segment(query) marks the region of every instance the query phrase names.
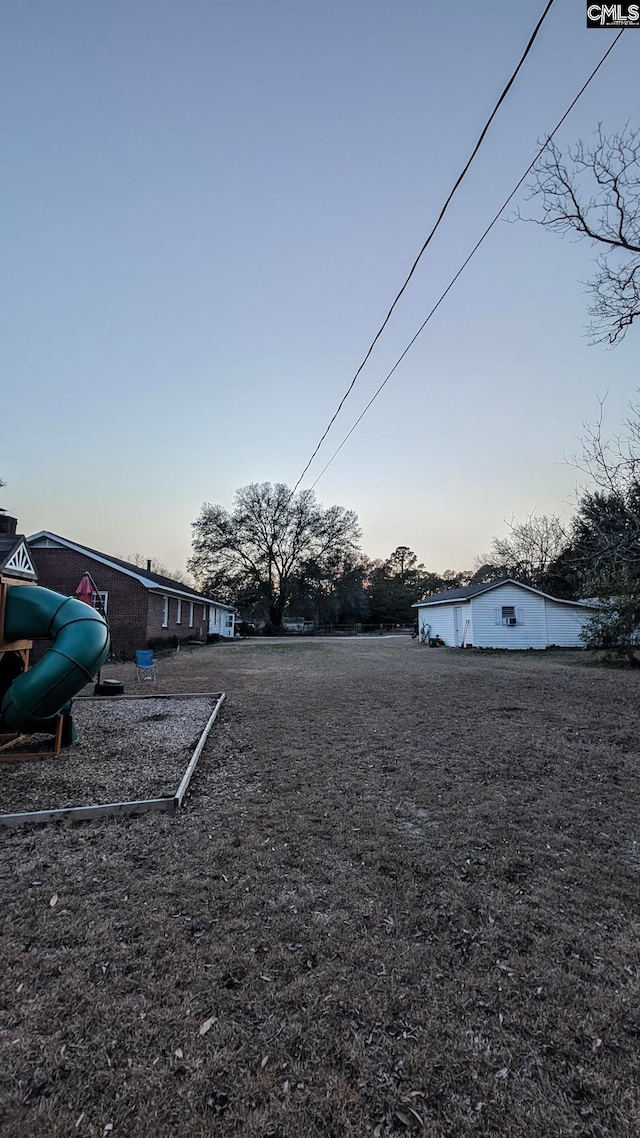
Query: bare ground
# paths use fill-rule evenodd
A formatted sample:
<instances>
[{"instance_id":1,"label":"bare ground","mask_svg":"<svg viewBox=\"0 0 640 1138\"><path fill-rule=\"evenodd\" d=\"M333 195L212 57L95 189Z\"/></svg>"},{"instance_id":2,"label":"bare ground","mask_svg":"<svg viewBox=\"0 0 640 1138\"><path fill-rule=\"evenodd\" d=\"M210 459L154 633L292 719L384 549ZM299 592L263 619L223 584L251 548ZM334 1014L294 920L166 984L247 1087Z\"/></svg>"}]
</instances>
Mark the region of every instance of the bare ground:
<instances>
[{"instance_id":1,"label":"bare ground","mask_svg":"<svg viewBox=\"0 0 640 1138\"><path fill-rule=\"evenodd\" d=\"M0 1104L7 1138L95 1135L279 1138L364 1135L635 1136L640 1132L638 1092L638 908L640 873L637 788L640 680L636 674L591 667L583 654L483 654L424 649L404 639L381 640L250 642L185 652L161 665L160 691L227 691L228 700L203 755L183 814L157 815L4 832ZM124 664L108 672L132 682L133 668Z\"/></svg>"}]
</instances>

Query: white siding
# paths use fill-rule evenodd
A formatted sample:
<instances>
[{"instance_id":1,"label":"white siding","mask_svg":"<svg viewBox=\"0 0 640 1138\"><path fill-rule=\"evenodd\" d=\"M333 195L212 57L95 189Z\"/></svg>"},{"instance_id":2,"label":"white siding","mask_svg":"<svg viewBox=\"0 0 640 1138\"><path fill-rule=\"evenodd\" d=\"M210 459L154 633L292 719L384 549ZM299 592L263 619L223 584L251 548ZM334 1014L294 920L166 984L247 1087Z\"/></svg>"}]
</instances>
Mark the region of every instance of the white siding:
<instances>
[{"instance_id":1,"label":"white siding","mask_svg":"<svg viewBox=\"0 0 640 1138\"><path fill-rule=\"evenodd\" d=\"M547 599L546 604L547 634L547 644L562 647L584 647L584 643L580 638L580 632L589 619L590 611L585 611L571 605L565 605Z\"/></svg>"},{"instance_id":2,"label":"white siding","mask_svg":"<svg viewBox=\"0 0 640 1138\"><path fill-rule=\"evenodd\" d=\"M547 638L545 614L545 598L513 584L508 583L473 598L471 602L473 616L474 646L512 649L545 648L548 642ZM512 628L502 622L501 612L502 606L514 606L518 623Z\"/></svg>"},{"instance_id":3,"label":"white siding","mask_svg":"<svg viewBox=\"0 0 640 1138\"><path fill-rule=\"evenodd\" d=\"M461 611L461 618L459 622L460 636L462 634L466 620L470 622L465 641L468 644L474 644L471 620L471 606L469 602L451 602L430 606L426 606L418 608L418 626L420 638L423 639L422 629L425 624L429 625L429 637L433 638L437 636L441 638L447 646L456 646L455 623L454 610L457 606Z\"/></svg>"},{"instance_id":4,"label":"white siding","mask_svg":"<svg viewBox=\"0 0 640 1138\"><path fill-rule=\"evenodd\" d=\"M593 610L547 598L514 583L506 583L472 598L468 601L452 601L418 608L418 630L422 641L424 624L429 626L428 634L431 638L439 636L448 647L460 646L463 633L466 645L483 648L520 649L543 649L550 645L561 647L584 647L580 634ZM515 609L516 625L510 626L503 619L502 612L503 606ZM469 624L465 635L465 625L468 620Z\"/></svg>"},{"instance_id":5,"label":"white siding","mask_svg":"<svg viewBox=\"0 0 640 1138\"><path fill-rule=\"evenodd\" d=\"M218 635L228 638L233 638L235 634L234 619L234 614L225 609L211 605L209 619L209 633Z\"/></svg>"}]
</instances>

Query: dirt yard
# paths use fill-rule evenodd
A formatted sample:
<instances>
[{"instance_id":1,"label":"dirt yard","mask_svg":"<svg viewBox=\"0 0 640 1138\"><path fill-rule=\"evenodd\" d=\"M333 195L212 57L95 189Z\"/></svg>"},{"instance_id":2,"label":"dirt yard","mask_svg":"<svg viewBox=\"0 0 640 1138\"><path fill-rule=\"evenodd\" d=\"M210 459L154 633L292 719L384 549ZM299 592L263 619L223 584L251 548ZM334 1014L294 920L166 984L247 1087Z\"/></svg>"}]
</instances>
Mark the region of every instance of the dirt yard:
<instances>
[{"instance_id":1,"label":"dirt yard","mask_svg":"<svg viewBox=\"0 0 640 1138\"><path fill-rule=\"evenodd\" d=\"M353 1138L365 1135L490 1136L497 1138L636 1137L640 1133L638 955L640 869L637 782L640 741L640 676L593 666L583 654L496 654L427 649L402 639L244 642L183 653L160 664L159 691L227 691L227 700L196 771L183 813L4 830L0 1124L5 1138L117 1138ZM124 664L104 672L133 684L133 667Z\"/></svg>"}]
</instances>

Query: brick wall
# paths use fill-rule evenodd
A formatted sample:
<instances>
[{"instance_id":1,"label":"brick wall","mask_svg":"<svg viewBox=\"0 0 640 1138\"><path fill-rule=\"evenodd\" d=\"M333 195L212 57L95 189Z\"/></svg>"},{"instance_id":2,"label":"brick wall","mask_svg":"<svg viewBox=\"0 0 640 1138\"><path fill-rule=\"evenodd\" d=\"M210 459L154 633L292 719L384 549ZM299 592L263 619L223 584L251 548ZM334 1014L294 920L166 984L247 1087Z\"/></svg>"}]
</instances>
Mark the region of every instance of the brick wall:
<instances>
[{"instance_id":1,"label":"brick wall","mask_svg":"<svg viewBox=\"0 0 640 1138\"><path fill-rule=\"evenodd\" d=\"M112 637L112 649L117 656L133 657L135 649L145 647L146 643L148 590L139 582L126 574L102 564L80 553L69 549L39 548L29 548L38 576L39 585L72 597L85 571L90 573L99 591L108 593L107 615Z\"/></svg>"},{"instance_id":2,"label":"brick wall","mask_svg":"<svg viewBox=\"0 0 640 1138\"><path fill-rule=\"evenodd\" d=\"M178 624L178 598L154 591L149 594L146 627L146 639L149 643L153 642L158 645L161 641L170 644L197 639L206 640L208 629L208 618L205 620L205 604L193 602L193 626L190 628L190 602L183 597L181 605L181 620ZM164 595L168 596L168 615L167 626L163 627Z\"/></svg>"}]
</instances>

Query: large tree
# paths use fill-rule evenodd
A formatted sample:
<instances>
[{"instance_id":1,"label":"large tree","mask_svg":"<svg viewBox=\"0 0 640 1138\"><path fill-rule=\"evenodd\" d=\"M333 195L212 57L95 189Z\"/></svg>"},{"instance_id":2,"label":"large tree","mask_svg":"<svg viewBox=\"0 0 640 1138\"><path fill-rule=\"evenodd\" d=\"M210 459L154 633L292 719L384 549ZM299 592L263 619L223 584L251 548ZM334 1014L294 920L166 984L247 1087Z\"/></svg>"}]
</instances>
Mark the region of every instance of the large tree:
<instances>
[{"instance_id":1,"label":"large tree","mask_svg":"<svg viewBox=\"0 0 640 1138\"><path fill-rule=\"evenodd\" d=\"M365 557L350 553L337 559L327 570L313 561L306 563L294 583L289 602L289 609L292 614L303 616L319 625L361 622L367 619L370 609L368 598L364 586L369 564Z\"/></svg>"},{"instance_id":2,"label":"large tree","mask_svg":"<svg viewBox=\"0 0 640 1138\"><path fill-rule=\"evenodd\" d=\"M445 589L457 587L467 581L468 576L448 570L441 575L428 571L422 563L418 563L416 554L407 546L401 545L396 548L386 560L377 560L369 563L366 589L370 606L370 618L373 623L412 623L416 616L412 606L417 600Z\"/></svg>"},{"instance_id":3,"label":"large tree","mask_svg":"<svg viewBox=\"0 0 640 1138\"><path fill-rule=\"evenodd\" d=\"M577 465L589 478L591 488L583 491L574 524L572 557L586 586L604 591L614 589L622 582L640 582L640 406L631 406L630 415L624 422L622 432L611 438L605 436L603 430L603 404L596 425L588 426L582 441L583 453Z\"/></svg>"},{"instance_id":4,"label":"large tree","mask_svg":"<svg viewBox=\"0 0 640 1138\"><path fill-rule=\"evenodd\" d=\"M631 662L636 663L640 644L640 407L633 407L621 433L609 439L603 434L602 406L596 426L588 426L583 440L583 454L577 464L589 478L589 486L582 491L573 525L572 542L567 558L579 582L581 596L599 597L603 605L587 631L587 643L625 653Z\"/></svg>"},{"instance_id":5,"label":"large tree","mask_svg":"<svg viewBox=\"0 0 640 1138\"><path fill-rule=\"evenodd\" d=\"M640 313L640 130L633 130L627 125L624 130L606 137L599 126L592 146L580 141L564 156L553 141L548 142L535 168L530 197L540 199L543 217L537 219L543 226L562 235L573 234L590 241L598 251L595 274L587 286L590 297L590 334L594 342L618 343Z\"/></svg>"},{"instance_id":6,"label":"large tree","mask_svg":"<svg viewBox=\"0 0 640 1138\"><path fill-rule=\"evenodd\" d=\"M479 563L473 578L474 583L484 583L507 576L538 588L548 589L554 566L569 547L569 539L561 519L556 515L538 515L532 513L525 516L524 521L519 522L513 519L507 524L508 534L492 539L490 555L477 559Z\"/></svg>"},{"instance_id":7,"label":"large tree","mask_svg":"<svg viewBox=\"0 0 640 1138\"><path fill-rule=\"evenodd\" d=\"M340 577L346 563L357 554L360 533L356 514L339 506L323 507L310 489L293 494L285 484L251 483L237 490L231 512L220 505L204 504L194 525L193 554L187 566L202 587L215 592L233 603L249 608L257 615L265 615L272 626L280 628L288 603L306 584L318 589Z\"/></svg>"}]
</instances>

